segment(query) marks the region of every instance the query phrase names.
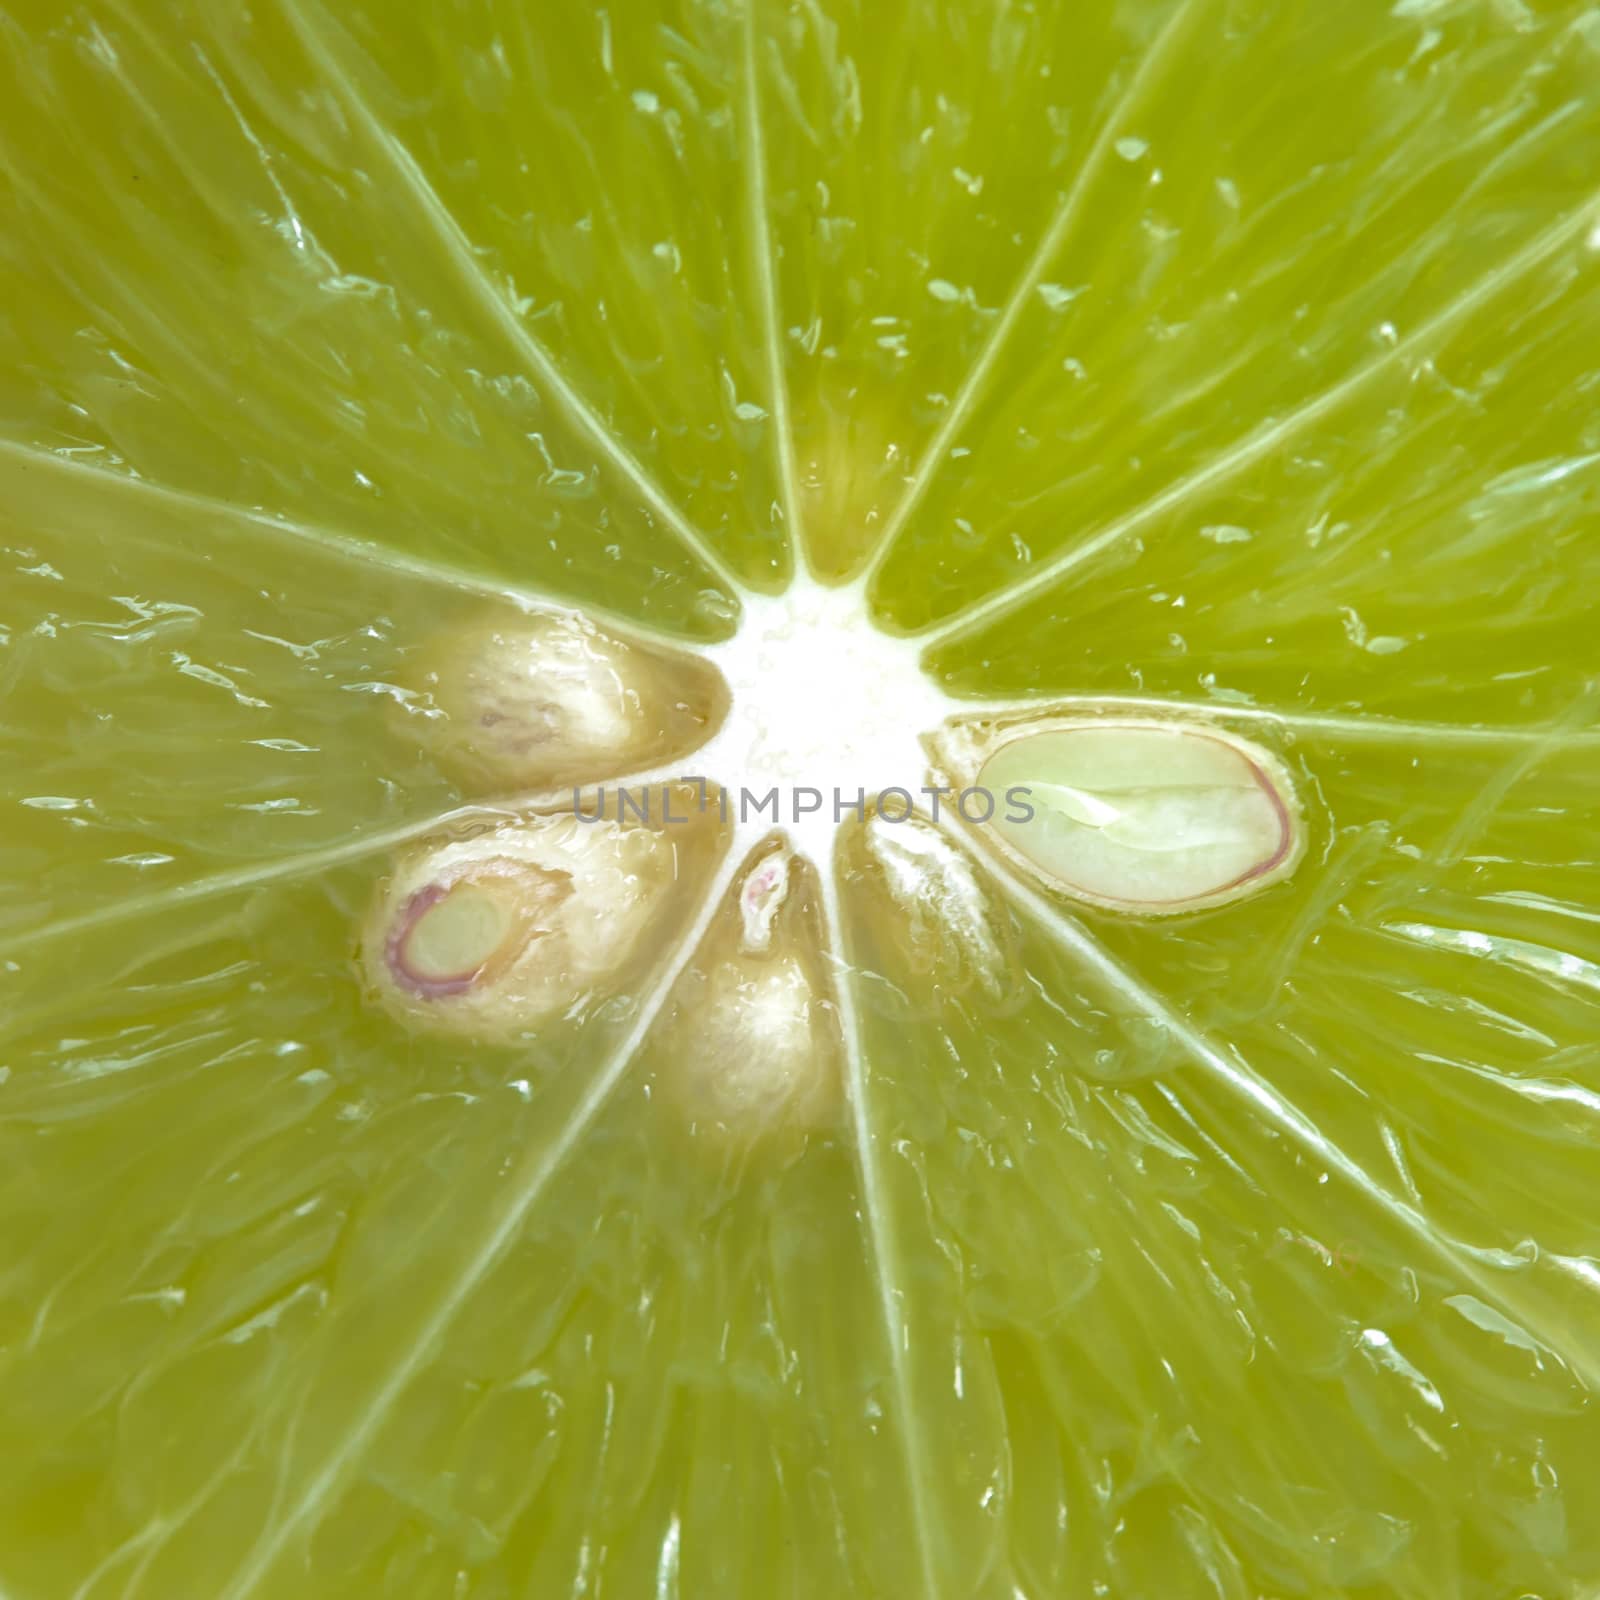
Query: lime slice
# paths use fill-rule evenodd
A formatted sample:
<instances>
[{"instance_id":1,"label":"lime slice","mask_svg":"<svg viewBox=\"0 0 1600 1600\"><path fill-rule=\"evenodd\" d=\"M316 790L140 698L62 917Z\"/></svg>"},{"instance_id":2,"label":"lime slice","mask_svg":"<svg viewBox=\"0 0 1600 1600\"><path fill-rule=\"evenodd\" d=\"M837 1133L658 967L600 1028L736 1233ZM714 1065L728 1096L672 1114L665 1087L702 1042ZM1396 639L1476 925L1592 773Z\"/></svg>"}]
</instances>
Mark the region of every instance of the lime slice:
<instances>
[{"instance_id":1,"label":"lime slice","mask_svg":"<svg viewBox=\"0 0 1600 1600\"><path fill-rule=\"evenodd\" d=\"M1600 874L1596 342L1600 334L1599 29L1577 0L1401 0L1386 7L1138 0L1097 8L908 0L478 0L448 8L273 0L251 8L23 0L5 12L0 329L0 1188L9 1245L0 1304L0 1596L5 1600L499 1600L535 1596L1576 1596L1600 1586L1600 1260L1592 1217L1600 1131ZM1037 789L1040 827L1006 806Z\"/></svg>"}]
</instances>

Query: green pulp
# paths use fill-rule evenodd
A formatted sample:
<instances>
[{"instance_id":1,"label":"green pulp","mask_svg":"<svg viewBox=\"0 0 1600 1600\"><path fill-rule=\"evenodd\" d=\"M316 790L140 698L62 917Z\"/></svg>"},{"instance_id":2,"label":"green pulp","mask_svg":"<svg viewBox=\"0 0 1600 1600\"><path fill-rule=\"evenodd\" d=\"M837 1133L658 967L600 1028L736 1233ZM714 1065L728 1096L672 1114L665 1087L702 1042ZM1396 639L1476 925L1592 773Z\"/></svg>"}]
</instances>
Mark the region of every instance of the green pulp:
<instances>
[{"instance_id":1,"label":"green pulp","mask_svg":"<svg viewBox=\"0 0 1600 1600\"><path fill-rule=\"evenodd\" d=\"M667 1600L1570 1596L1600 1585L1600 1254L1593 1217L1600 1144L1600 753L1593 668L1600 600L1595 16L1574 0L1014 0L467 0L455 5L0 0L0 997L0 1595L7 1600ZM645 1048L598 1107L585 1091L624 1045L629 1009L613 1003L517 1050L413 1038L361 995L353 934L394 845L473 797L393 731L421 641L502 587L620 616L690 642L727 637L741 587L773 591L800 562L833 579L867 564L882 624L928 634L930 667L956 695L1137 700L1216 720L1277 752L1305 798L1310 846L1294 876L1255 899L1162 924L1013 903L1004 990L938 986L875 933L864 879L841 883L860 1068L848 1117L785 1163L717 1159L668 1125Z\"/></svg>"}]
</instances>

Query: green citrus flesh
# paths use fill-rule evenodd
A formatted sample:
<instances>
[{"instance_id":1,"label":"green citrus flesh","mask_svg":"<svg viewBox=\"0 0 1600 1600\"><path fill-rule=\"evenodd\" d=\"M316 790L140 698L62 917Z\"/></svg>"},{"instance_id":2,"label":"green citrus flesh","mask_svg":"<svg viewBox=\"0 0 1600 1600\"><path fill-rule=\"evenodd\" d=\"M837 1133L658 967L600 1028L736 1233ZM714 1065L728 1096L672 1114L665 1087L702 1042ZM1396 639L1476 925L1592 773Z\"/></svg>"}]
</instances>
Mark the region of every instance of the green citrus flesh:
<instances>
[{"instance_id":1,"label":"green citrus flesh","mask_svg":"<svg viewBox=\"0 0 1600 1600\"><path fill-rule=\"evenodd\" d=\"M1600 1046L1599 670L1600 27L1577 0L1125 0L1102 6L962 0L477 0L459 6L0 2L0 278L0 1282L0 1596L5 1600L519 1600L529 1596L838 1597L1571 1597L1600 1586ZM1157 921L1084 902L968 830L938 860L920 834L816 865L801 997L772 1024L829 1051L828 1112L765 1144L684 1122L671 1088L697 1035L674 975L739 924L700 840L625 984L514 1040L419 1032L364 993L359 930L399 853L502 821L508 801L427 740L429 651L497 606L551 605L699 650L804 572L859 583L877 626L918 639L954 710L1207 727L1269 752L1297 796L1295 870L1255 894ZM492 939L473 922L433 964Z\"/></svg>"}]
</instances>

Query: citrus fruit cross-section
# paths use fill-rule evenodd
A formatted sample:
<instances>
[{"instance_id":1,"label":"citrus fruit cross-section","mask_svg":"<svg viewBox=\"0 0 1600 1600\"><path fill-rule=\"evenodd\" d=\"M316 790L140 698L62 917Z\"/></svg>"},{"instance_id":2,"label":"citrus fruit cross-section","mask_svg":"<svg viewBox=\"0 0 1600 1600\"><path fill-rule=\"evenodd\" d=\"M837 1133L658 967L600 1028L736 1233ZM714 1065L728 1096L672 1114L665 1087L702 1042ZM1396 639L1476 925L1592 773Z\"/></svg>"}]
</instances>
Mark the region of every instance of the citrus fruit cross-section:
<instances>
[{"instance_id":1,"label":"citrus fruit cross-section","mask_svg":"<svg viewBox=\"0 0 1600 1600\"><path fill-rule=\"evenodd\" d=\"M335 0L0 0L0 1206L0 1600L1059 1600L1574 1599L1600 1589L1600 1046L1600 421L1600 28L1578 0L1014 0L463 0L446 8Z\"/></svg>"}]
</instances>

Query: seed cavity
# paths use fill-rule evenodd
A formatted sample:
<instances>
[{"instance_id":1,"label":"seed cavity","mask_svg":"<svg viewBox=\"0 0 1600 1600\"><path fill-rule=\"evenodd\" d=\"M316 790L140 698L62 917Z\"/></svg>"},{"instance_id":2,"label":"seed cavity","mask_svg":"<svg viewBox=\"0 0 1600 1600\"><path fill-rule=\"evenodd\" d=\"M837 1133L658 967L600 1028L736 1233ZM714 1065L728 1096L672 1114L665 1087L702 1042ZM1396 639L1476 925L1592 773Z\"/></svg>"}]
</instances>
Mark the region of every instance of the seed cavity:
<instances>
[{"instance_id":1,"label":"seed cavity","mask_svg":"<svg viewBox=\"0 0 1600 1600\"><path fill-rule=\"evenodd\" d=\"M742 927L740 949L747 953L764 953L771 949L775 921L789 893L793 855L786 846L779 846L749 874L742 887L739 904Z\"/></svg>"},{"instance_id":2,"label":"seed cavity","mask_svg":"<svg viewBox=\"0 0 1600 1600\"><path fill-rule=\"evenodd\" d=\"M1304 850L1303 815L1283 762L1262 747L1217 727L1160 720L1043 718L966 742L967 751L979 755L977 782L1004 802L985 832L1005 853L1052 889L1102 907L1151 917L1226 905L1282 879L1295 868Z\"/></svg>"},{"instance_id":3,"label":"seed cavity","mask_svg":"<svg viewBox=\"0 0 1600 1600\"><path fill-rule=\"evenodd\" d=\"M969 992L981 993L993 1007L1015 994L1020 980L1014 924L982 884L971 860L941 829L919 819L890 823L875 814L845 840L840 857L851 877L865 891L858 897L867 932L876 947L875 969L902 973L916 981L917 995L903 995L918 1013Z\"/></svg>"},{"instance_id":4,"label":"seed cavity","mask_svg":"<svg viewBox=\"0 0 1600 1600\"><path fill-rule=\"evenodd\" d=\"M695 962L681 980L657 1075L660 1091L687 1129L716 1148L744 1149L776 1138L802 1136L827 1127L837 1115L842 1083L840 1035L836 1013L822 977L820 930L809 866L780 841L755 856Z\"/></svg>"},{"instance_id":5,"label":"seed cavity","mask_svg":"<svg viewBox=\"0 0 1600 1600\"><path fill-rule=\"evenodd\" d=\"M419 653L410 684L422 694L402 706L402 730L422 743L455 778L477 791L536 791L644 770L698 748L715 731L727 710L727 691L719 673L695 657L618 639L577 613L553 611L482 614L441 633Z\"/></svg>"},{"instance_id":6,"label":"seed cavity","mask_svg":"<svg viewBox=\"0 0 1600 1600\"><path fill-rule=\"evenodd\" d=\"M362 961L369 988L390 1011L422 1030L490 1040L510 1039L581 1010L586 999L618 988L644 948L643 936L670 896L677 873L677 841L651 829L584 823L569 814L522 818L473 837L425 844L405 856L376 894L362 938Z\"/></svg>"},{"instance_id":7,"label":"seed cavity","mask_svg":"<svg viewBox=\"0 0 1600 1600\"><path fill-rule=\"evenodd\" d=\"M831 1014L824 1008L809 973L797 959L785 957L762 963L746 959L726 960L703 974L690 1008L693 1014L692 1039L680 1068L680 1090L683 1106L696 1121L737 1142L786 1129L804 1130L824 1124L833 1106L836 1081Z\"/></svg>"}]
</instances>

